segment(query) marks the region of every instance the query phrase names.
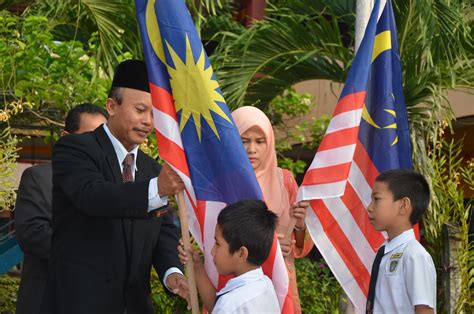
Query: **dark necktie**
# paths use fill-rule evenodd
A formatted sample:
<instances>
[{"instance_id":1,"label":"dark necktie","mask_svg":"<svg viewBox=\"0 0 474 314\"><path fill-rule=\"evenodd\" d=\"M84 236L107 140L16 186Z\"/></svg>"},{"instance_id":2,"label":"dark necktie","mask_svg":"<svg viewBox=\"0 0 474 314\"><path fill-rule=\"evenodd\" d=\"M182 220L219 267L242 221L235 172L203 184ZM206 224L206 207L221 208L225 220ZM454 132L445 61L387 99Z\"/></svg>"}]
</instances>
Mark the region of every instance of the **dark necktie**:
<instances>
[{"instance_id":1,"label":"dark necktie","mask_svg":"<svg viewBox=\"0 0 474 314\"><path fill-rule=\"evenodd\" d=\"M375 291L377 279L379 271L380 264L383 256L384 256L384 250L385 246L383 246L379 248L379 249L374 260L371 273L369 288L367 301L366 308L366 313L368 314L372 314L374 309Z\"/></svg>"},{"instance_id":2,"label":"dark necktie","mask_svg":"<svg viewBox=\"0 0 474 314\"><path fill-rule=\"evenodd\" d=\"M128 154L127 154L122 163L123 167L122 176L123 182L130 182L134 181L133 175L132 173L132 169L134 158L134 154L130 153Z\"/></svg>"},{"instance_id":3,"label":"dark necktie","mask_svg":"<svg viewBox=\"0 0 474 314\"><path fill-rule=\"evenodd\" d=\"M122 219L122 224L125 240L125 244L127 255L126 254L127 274L127 278L130 271L131 256L132 248L133 221L133 219ZM130 153L127 154L122 163L123 168L122 175L122 179L124 183L129 182L133 182L134 178L132 172L133 163L134 159L134 154ZM126 308L124 312L126 314Z\"/></svg>"},{"instance_id":4,"label":"dark necktie","mask_svg":"<svg viewBox=\"0 0 474 314\"><path fill-rule=\"evenodd\" d=\"M218 295L217 295L215 300L214 303L214 307L216 305L220 297L221 297L229 292L229 291L222 294Z\"/></svg>"}]
</instances>

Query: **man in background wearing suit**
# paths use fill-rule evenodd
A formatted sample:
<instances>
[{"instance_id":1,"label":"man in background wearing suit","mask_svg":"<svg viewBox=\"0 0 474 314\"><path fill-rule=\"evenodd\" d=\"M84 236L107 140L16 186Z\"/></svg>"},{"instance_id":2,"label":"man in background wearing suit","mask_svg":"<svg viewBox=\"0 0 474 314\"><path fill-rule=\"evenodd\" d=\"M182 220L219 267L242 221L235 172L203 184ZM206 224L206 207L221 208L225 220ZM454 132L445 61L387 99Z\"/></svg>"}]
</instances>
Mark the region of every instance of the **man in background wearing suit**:
<instances>
[{"instance_id":1,"label":"man in background wearing suit","mask_svg":"<svg viewBox=\"0 0 474 314\"><path fill-rule=\"evenodd\" d=\"M20 285L18 293L16 310L16 314L30 314L39 313L41 303L47 279L49 258L51 248L52 226L52 173L51 162L31 166L23 172L18 190L15 208L15 225L17 240L24 254ZM106 122L107 114L104 109L88 103L84 103L75 107L68 113L63 134L77 134L92 131L102 124Z\"/></svg>"},{"instance_id":2,"label":"man in background wearing suit","mask_svg":"<svg viewBox=\"0 0 474 314\"><path fill-rule=\"evenodd\" d=\"M53 151L53 240L48 285L42 308L43 313L92 314L116 313L139 314L153 313L150 295L150 270L153 265L166 289L187 299L189 295L187 283L182 273L177 251L179 233L170 215L157 216L155 210L167 204L167 196L171 196L184 189L184 184L167 163L161 169L158 163L137 148L154 128L152 104L145 62L136 60L128 60L117 66L106 106L109 117L108 122L92 132L62 137L56 144Z\"/></svg>"}]
</instances>

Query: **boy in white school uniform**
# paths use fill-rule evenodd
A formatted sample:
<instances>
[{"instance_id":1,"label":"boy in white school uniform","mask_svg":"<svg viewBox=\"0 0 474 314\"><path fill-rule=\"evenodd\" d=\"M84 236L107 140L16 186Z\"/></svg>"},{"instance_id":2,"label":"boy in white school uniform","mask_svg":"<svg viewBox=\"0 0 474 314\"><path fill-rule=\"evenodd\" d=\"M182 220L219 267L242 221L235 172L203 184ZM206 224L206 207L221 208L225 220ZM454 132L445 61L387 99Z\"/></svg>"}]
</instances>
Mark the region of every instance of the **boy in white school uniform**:
<instances>
[{"instance_id":1,"label":"boy in white school uniform","mask_svg":"<svg viewBox=\"0 0 474 314\"><path fill-rule=\"evenodd\" d=\"M198 291L206 308L214 314L225 313L280 313L279 303L272 282L263 272L261 266L268 256L271 249L278 217L268 209L264 202L257 200L243 200L228 206L219 213L215 233L215 243L211 252L217 271L220 275L231 275L236 276L229 280L223 288L217 292L206 273L202 262L198 253L191 249L195 272ZM187 260L182 244L178 248L181 262L185 264Z\"/></svg>"},{"instance_id":2,"label":"boy in white school uniform","mask_svg":"<svg viewBox=\"0 0 474 314\"><path fill-rule=\"evenodd\" d=\"M432 258L422 245L416 239L412 226L418 222L429 205L430 193L428 184L422 175L411 170L396 169L385 172L377 177L372 192L372 200L368 208L368 215L370 223L379 231L386 231L388 235L388 240L379 250L375 259L372 269L367 306L367 313L436 313L436 272Z\"/></svg>"}]
</instances>

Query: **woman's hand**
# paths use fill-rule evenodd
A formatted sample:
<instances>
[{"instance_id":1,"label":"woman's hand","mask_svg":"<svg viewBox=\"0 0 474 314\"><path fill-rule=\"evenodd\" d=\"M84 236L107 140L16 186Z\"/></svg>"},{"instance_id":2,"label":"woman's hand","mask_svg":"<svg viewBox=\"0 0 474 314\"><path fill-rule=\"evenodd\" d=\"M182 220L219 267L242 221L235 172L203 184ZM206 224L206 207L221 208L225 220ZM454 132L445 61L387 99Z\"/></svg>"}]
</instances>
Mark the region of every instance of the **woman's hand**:
<instances>
[{"instance_id":1,"label":"woman's hand","mask_svg":"<svg viewBox=\"0 0 474 314\"><path fill-rule=\"evenodd\" d=\"M296 223L295 228L302 230L306 228L305 222L306 212L308 205L309 207L309 202L302 201L302 202L297 203L293 204L290 208L290 217L292 217L296 218Z\"/></svg>"},{"instance_id":2,"label":"woman's hand","mask_svg":"<svg viewBox=\"0 0 474 314\"><path fill-rule=\"evenodd\" d=\"M182 240L180 238L178 248L177 246L179 261L185 266L188 261L188 256L184 248L184 244ZM192 257L192 258L194 265L197 265L202 264L201 257L200 255L191 245L188 250Z\"/></svg>"},{"instance_id":3,"label":"woman's hand","mask_svg":"<svg viewBox=\"0 0 474 314\"><path fill-rule=\"evenodd\" d=\"M284 235L278 234L278 238L283 257L286 257L291 253L293 245L297 242L296 241L291 239L287 240L284 239Z\"/></svg>"}]
</instances>

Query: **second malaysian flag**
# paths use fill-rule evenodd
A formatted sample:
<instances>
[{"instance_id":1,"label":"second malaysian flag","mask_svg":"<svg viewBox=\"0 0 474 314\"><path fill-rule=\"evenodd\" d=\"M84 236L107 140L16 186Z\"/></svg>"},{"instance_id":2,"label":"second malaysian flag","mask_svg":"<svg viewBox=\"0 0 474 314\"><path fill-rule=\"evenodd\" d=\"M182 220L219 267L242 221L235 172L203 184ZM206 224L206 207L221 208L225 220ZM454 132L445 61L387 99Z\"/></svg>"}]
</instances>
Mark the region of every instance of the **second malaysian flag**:
<instances>
[{"instance_id":1,"label":"second malaysian flag","mask_svg":"<svg viewBox=\"0 0 474 314\"><path fill-rule=\"evenodd\" d=\"M371 200L372 187L378 174L390 169L412 167L410 141L407 117L402 87L400 58L398 47L396 27L391 2L388 0L377 22L380 1L376 1L360 47L354 59L345 84L329 126L312 163L304 178L298 193L298 200L310 200L311 207L307 215L307 225L314 242L359 313L365 312L365 308L372 264L377 250L385 240L384 235L376 231L369 222L366 209Z\"/></svg>"}]
</instances>

